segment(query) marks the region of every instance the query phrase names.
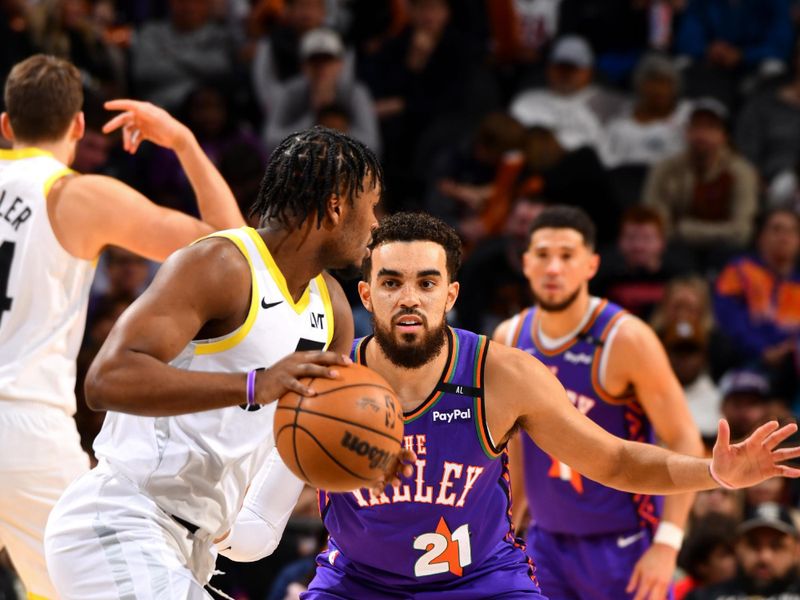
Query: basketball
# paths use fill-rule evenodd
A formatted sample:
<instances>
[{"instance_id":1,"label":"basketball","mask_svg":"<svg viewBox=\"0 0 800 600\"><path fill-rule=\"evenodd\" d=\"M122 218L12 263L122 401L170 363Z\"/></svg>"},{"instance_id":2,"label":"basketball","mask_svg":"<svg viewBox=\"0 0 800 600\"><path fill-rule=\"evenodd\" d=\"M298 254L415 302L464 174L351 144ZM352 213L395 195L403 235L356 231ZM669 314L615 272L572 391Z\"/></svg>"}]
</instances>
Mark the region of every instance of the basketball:
<instances>
[{"instance_id":1,"label":"basketball","mask_svg":"<svg viewBox=\"0 0 800 600\"><path fill-rule=\"evenodd\" d=\"M402 408L389 384L378 374L365 366L355 364L339 368L338 379L304 378L302 382L316 391L316 395L308 397L289 391L278 400L274 421L274 435L276 446L284 462L294 474L311 485L329 491L349 491L365 487L381 478L394 462L401 447L403 432Z\"/></svg>"}]
</instances>

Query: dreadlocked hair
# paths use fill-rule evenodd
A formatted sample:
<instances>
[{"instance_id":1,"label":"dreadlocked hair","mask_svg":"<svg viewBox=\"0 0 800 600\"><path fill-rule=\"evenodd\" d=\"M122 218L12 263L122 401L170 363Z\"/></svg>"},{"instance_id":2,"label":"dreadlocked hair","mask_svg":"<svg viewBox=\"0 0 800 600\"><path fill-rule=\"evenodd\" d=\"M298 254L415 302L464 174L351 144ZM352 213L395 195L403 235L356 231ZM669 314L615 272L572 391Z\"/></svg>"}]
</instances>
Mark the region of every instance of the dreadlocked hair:
<instances>
[{"instance_id":1,"label":"dreadlocked hair","mask_svg":"<svg viewBox=\"0 0 800 600\"><path fill-rule=\"evenodd\" d=\"M338 131L320 126L290 135L284 139L273 152L260 185L258 195L250 210L250 216L258 215L262 226L271 220L276 220L288 229L301 226L311 214L316 213L317 229L321 226L329 197L333 194L344 196L352 207L356 197L364 192L365 178L369 177L368 190L378 185L382 193L384 187L383 170L374 152L360 142Z\"/></svg>"}]
</instances>

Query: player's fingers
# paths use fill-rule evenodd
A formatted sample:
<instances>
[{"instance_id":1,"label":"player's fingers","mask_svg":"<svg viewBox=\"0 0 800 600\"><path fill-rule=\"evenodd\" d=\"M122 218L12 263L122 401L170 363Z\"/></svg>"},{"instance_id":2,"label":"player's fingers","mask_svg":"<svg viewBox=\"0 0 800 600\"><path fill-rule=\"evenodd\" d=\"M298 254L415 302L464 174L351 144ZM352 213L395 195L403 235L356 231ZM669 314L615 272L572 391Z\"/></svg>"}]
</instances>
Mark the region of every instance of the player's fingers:
<instances>
[{"instance_id":1,"label":"player's fingers","mask_svg":"<svg viewBox=\"0 0 800 600\"><path fill-rule=\"evenodd\" d=\"M352 360L348 356L338 353L330 351L305 351L304 356L306 362L328 365L347 365L352 364Z\"/></svg>"},{"instance_id":2,"label":"player's fingers","mask_svg":"<svg viewBox=\"0 0 800 600\"><path fill-rule=\"evenodd\" d=\"M302 396L312 396L316 395L316 391L312 388L303 384L296 379L291 378L283 385L287 390L292 391Z\"/></svg>"},{"instance_id":3,"label":"player's fingers","mask_svg":"<svg viewBox=\"0 0 800 600\"><path fill-rule=\"evenodd\" d=\"M134 129L131 135L131 146L130 153L135 154L144 139L139 129Z\"/></svg>"},{"instance_id":4,"label":"player's fingers","mask_svg":"<svg viewBox=\"0 0 800 600\"><path fill-rule=\"evenodd\" d=\"M756 429L751 435L747 441L752 444L760 445L764 443L768 436L774 432L779 428L778 422L773 420L763 424Z\"/></svg>"},{"instance_id":5,"label":"player's fingers","mask_svg":"<svg viewBox=\"0 0 800 600\"><path fill-rule=\"evenodd\" d=\"M779 444L787 439L797 431L797 425L794 423L790 423L782 427L768 436L763 443L764 447L770 450L776 448Z\"/></svg>"},{"instance_id":6,"label":"player's fingers","mask_svg":"<svg viewBox=\"0 0 800 600\"><path fill-rule=\"evenodd\" d=\"M115 116L106 123L104 125L102 128L103 133L107 134L125 125L132 120L132 116L129 112L125 112Z\"/></svg>"},{"instance_id":7,"label":"player's fingers","mask_svg":"<svg viewBox=\"0 0 800 600\"><path fill-rule=\"evenodd\" d=\"M326 366L310 363L305 363L307 364L299 365L295 375L335 379L339 377L339 370L337 369Z\"/></svg>"},{"instance_id":8,"label":"player's fingers","mask_svg":"<svg viewBox=\"0 0 800 600\"><path fill-rule=\"evenodd\" d=\"M796 478L800 477L800 469L783 465L777 465L777 469L780 475L789 478Z\"/></svg>"},{"instance_id":9,"label":"player's fingers","mask_svg":"<svg viewBox=\"0 0 800 600\"><path fill-rule=\"evenodd\" d=\"M726 449L730 446L730 428L728 422L724 419L720 419L718 425L718 431L717 440L715 444L715 448Z\"/></svg>"},{"instance_id":10,"label":"player's fingers","mask_svg":"<svg viewBox=\"0 0 800 600\"><path fill-rule=\"evenodd\" d=\"M636 589L639 583L640 575L640 568L637 563L632 573L628 583L626 587L626 592L630 594Z\"/></svg>"},{"instance_id":11,"label":"player's fingers","mask_svg":"<svg viewBox=\"0 0 800 600\"><path fill-rule=\"evenodd\" d=\"M775 462L782 462L794 458L800 457L800 447L794 447L790 448L784 448L772 451L772 456Z\"/></svg>"},{"instance_id":12,"label":"player's fingers","mask_svg":"<svg viewBox=\"0 0 800 600\"><path fill-rule=\"evenodd\" d=\"M143 103L139 101L128 99L113 99L115 100L106 101L103 106L108 110L122 110L126 111L135 110L139 108Z\"/></svg>"}]
</instances>

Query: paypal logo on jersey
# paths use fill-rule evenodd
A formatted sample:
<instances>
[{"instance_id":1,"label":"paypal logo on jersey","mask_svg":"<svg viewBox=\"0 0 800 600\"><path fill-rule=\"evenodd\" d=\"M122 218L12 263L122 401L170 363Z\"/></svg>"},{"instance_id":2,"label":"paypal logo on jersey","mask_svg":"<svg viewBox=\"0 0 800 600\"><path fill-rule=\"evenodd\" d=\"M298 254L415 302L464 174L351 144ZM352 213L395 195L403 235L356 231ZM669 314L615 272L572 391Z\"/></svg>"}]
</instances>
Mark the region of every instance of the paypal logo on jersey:
<instances>
[{"instance_id":1,"label":"paypal logo on jersey","mask_svg":"<svg viewBox=\"0 0 800 600\"><path fill-rule=\"evenodd\" d=\"M583 353L574 353L567 350L564 355L564 359L568 362L574 364L581 364L590 365L593 359L590 355Z\"/></svg>"},{"instance_id":2,"label":"paypal logo on jersey","mask_svg":"<svg viewBox=\"0 0 800 600\"><path fill-rule=\"evenodd\" d=\"M456 409L446 412L432 411L432 421L435 422L450 423L454 421L465 420L470 420L472 417L471 412L471 408L467 408L465 409Z\"/></svg>"}]
</instances>

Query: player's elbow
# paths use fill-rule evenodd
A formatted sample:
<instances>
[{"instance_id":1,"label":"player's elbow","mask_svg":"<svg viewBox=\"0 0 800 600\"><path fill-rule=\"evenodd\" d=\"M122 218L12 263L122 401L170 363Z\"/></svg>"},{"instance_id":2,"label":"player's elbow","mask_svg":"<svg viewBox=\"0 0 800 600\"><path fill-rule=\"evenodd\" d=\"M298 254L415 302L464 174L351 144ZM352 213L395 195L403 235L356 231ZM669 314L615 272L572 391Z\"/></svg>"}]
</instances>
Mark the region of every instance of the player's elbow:
<instances>
[{"instance_id":1,"label":"player's elbow","mask_svg":"<svg viewBox=\"0 0 800 600\"><path fill-rule=\"evenodd\" d=\"M227 538L218 545L219 552L231 560L238 562L254 562L272 554L276 549L283 534L283 527L277 527L267 522L245 507L239 515Z\"/></svg>"},{"instance_id":2,"label":"player's elbow","mask_svg":"<svg viewBox=\"0 0 800 600\"><path fill-rule=\"evenodd\" d=\"M113 408L108 401L110 397L111 391L110 377L108 365L104 361L96 359L92 364L89 369L84 380L84 396L86 405L93 411L105 411Z\"/></svg>"}]
</instances>

